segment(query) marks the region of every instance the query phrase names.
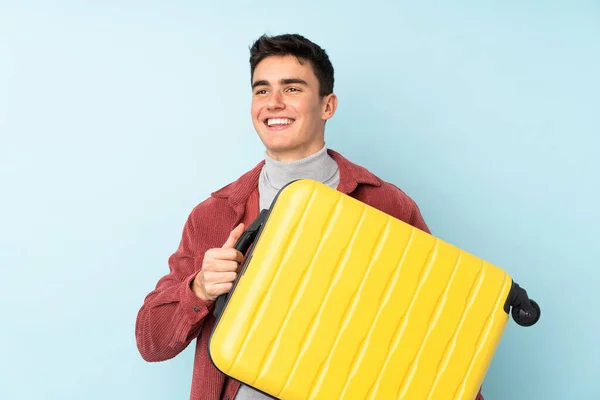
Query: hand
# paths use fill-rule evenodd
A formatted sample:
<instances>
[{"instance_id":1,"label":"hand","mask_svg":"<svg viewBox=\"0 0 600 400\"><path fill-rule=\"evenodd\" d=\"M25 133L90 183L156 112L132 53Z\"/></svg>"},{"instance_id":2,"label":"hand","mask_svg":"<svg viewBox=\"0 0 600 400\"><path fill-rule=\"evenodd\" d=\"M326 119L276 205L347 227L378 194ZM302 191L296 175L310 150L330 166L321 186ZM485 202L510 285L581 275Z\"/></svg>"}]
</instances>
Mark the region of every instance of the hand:
<instances>
[{"instance_id":1,"label":"hand","mask_svg":"<svg viewBox=\"0 0 600 400\"><path fill-rule=\"evenodd\" d=\"M243 261L243 254L234 248L236 242L243 233L245 228L242 222L231 232L225 244L220 248L215 248L207 250L204 256L202 267L194 279L192 285L192 289L199 298L206 301L213 301L220 295L228 292L233 288L233 283L236 279L240 263Z\"/></svg>"}]
</instances>

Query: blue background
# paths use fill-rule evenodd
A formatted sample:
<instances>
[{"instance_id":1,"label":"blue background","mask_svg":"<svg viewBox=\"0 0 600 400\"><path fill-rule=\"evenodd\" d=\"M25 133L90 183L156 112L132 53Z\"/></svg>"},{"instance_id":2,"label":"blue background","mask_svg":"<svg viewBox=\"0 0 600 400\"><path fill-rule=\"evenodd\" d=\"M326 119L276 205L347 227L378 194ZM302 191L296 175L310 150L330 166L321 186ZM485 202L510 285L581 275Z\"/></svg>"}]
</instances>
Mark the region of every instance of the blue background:
<instances>
[{"instance_id":1,"label":"blue background","mask_svg":"<svg viewBox=\"0 0 600 400\"><path fill-rule=\"evenodd\" d=\"M190 393L193 347L167 363L146 364L137 353L134 335L135 317L144 297L167 270L167 257L176 249L186 217L196 203L255 165L263 156L263 148L251 126L248 47L261 33L299 32L323 45L335 65L339 110L326 129L327 145L405 190L419 205L434 234L508 270L543 307L540 323L531 329L508 325L484 384L485 399L555 399L600 398L599 294L600 100L600 7L597 2L519 1L488 2L278 2L106 1L0 2L0 313L0 399L186 399Z\"/></svg>"}]
</instances>

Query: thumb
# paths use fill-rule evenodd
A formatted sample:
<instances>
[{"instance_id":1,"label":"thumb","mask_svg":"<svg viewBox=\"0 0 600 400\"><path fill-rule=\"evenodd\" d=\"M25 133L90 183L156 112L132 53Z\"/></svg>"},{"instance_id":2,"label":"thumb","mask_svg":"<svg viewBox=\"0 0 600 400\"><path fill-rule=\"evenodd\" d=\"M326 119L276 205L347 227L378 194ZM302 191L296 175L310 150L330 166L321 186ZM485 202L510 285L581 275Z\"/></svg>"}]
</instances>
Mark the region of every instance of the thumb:
<instances>
[{"instance_id":1,"label":"thumb","mask_svg":"<svg viewBox=\"0 0 600 400\"><path fill-rule=\"evenodd\" d=\"M237 226L231 231L227 240L223 246L221 247L226 248L232 248L236 245L235 244L240 237L243 233L245 229L245 227L243 223L241 223Z\"/></svg>"}]
</instances>

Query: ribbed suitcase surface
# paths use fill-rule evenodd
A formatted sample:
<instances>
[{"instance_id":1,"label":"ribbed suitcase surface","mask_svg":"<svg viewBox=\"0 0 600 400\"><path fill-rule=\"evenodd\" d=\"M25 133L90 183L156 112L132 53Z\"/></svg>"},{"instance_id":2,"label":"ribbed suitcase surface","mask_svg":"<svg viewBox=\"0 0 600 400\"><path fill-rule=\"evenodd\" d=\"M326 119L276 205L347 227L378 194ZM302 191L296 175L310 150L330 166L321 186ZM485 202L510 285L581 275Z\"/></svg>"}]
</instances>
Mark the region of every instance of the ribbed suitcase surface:
<instances>
[{"instance_id":1,"label":"ribbed suitcase surface","mask_svg":"<svg viewBox=\"0 0 600 400\"><path fill-rule=\"evenodd\" d=\"M211 339L210 352L213 362L224 373L279 399L475 399L509 317L503 308L513 280L505 271L361 202L317 182L302 179L281 192L250 255L223 314L219 318Z\"/></svg>"}]
</instances>

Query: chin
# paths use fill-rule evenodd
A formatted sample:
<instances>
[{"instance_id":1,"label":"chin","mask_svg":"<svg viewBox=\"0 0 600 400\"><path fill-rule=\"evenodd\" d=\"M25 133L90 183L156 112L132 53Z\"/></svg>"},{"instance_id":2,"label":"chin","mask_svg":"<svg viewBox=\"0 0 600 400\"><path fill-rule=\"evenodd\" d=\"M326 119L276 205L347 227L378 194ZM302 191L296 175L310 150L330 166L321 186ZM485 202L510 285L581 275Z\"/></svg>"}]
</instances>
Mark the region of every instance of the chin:
<instances>
[{"instance_id":1,"label":"chin","mask_svg":"<svg viewBox=\"0 0 600 400\"><path fill-rule=\"evenodd\" d=\"M283 148L283 149L296 147L297 143L294 139L295 135L291 134L291 132L261 132L260 136L263 143L267 148Z\"/></svg>"},{"instance_id":2,"label":"chin","mask_svg":"<svg viewBox=\"0 0 600 400\"><path fill-rule=\"evenodd\" d=\"M268 142L264 144L266 148L269 152L274 153L281 154L293 151L298 147L290 143L280 143Z\"/></svg>"},{"instance_id":3,"label":"chin","mask_svg":"<svg viewBox=\"0 0 600 400\"><path fill-rule=\"evenodd\" d=\"M270 138L266 140L263 140L263 144L268 152L273 154L280 155L291 153L296 151L299 147L298 143L296 143L290 140L274 140Z\"/></svg>"}]
</instances>

